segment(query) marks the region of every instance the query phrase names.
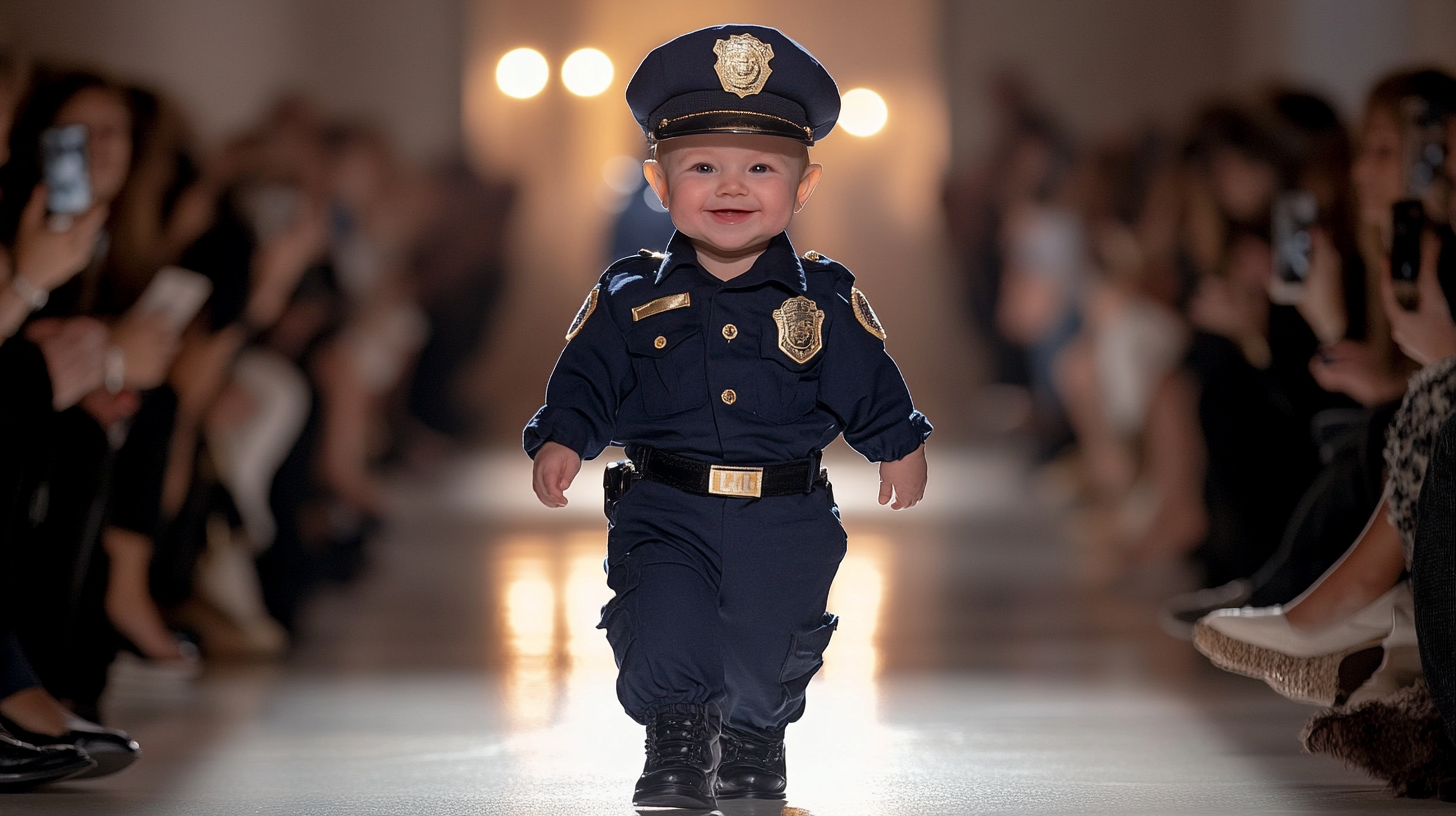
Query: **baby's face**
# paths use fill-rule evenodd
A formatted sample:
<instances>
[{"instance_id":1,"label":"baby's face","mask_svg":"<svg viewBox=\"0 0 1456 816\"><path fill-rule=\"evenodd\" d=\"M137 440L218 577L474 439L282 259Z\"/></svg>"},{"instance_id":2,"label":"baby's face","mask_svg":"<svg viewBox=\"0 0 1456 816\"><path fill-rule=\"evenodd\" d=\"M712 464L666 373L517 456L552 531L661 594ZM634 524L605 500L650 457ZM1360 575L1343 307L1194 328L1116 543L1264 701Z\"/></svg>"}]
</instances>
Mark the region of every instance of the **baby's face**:
<instances>
[{"instance_id":1,"label":"baby's face","mask_svg":"<svg viewBox=\"0 0 1456 816\"><path fill-rule=\"evenodd\" d=\"M660 144L656 166L648 165L648 178L667 207L676 227L699 244L728 255L761 246L787 228L796 209L806 202L819 176L819 167L808 163L806 149L800 144L784 137L730 134L677 137Z\"/></svg>"}]
</instances>

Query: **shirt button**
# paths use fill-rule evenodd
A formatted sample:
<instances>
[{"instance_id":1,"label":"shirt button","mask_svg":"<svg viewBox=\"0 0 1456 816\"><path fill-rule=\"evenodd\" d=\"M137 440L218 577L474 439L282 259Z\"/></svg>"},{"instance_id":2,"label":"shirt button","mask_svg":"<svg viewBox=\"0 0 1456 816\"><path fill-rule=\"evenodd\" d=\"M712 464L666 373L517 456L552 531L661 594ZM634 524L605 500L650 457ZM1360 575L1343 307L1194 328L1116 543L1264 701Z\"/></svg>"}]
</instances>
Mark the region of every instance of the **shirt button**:
<instances>
[{"instance_id":1,"label":"shirt button","mask_svg":"<svg viewBox=\"0 0 1456 816\"><path fill-rule=\"evenodd\" d=\"M728 405L734 404L737 400L737 396L734 390L730 389L727 389L722 392L721 397L722 402Z\"/></svg>"},{"instance_id":2,"label":"shirt button","mask_svg":"<svg viewBox=\"0 0 1456 816\"><path fill-rule=\"evenodd\" d=\"M733 340L738 336L738 328L732 323L724 325L722 329L722 334L725 339L731 342Z\"/></svg>"},{"instance_id":3,"label":"shirt button","mask_svg":"<svg viewBox=\"0 0 1456 816\"><path fill-rule=\"evenodd\" d=\"M663 349L667 344L667 339L663 336L658 336L654 341L654 347L657 349Z\"/></svg>"}]
</instances>

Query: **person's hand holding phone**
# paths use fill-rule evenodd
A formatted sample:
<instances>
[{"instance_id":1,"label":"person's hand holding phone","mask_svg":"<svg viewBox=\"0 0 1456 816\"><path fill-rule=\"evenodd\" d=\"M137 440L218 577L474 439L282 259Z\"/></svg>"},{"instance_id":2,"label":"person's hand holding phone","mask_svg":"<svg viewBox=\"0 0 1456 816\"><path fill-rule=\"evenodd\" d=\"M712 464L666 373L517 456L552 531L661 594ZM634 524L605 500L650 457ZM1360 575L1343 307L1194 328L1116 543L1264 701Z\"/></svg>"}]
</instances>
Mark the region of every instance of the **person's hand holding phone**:
<instances>
[{"instance_id":1,"label":"person's hand holding phone","mask_svg":"<svg viewBox=\"0 0 1456 816\"><path fill-rule=\"evenodd\" d=\"M110 344L119 351L124 362L121 385L127 389L143 390L155 387L164 381L180 346L178 334L170 325L166 314L153 313L142 315L128 315L111 327Z\"/></svg>"},{"instance_id":2,"label":"person's hand holding phone","mask_svg":"<svg viewBox=\"0 0 1456 816\"><path fill-rule=\"evenodd\" d=\"M47 206L48 190L43 182L34 189L20 220L14 246L14 274L21 276L30 287L48 292L60 286L84 268L91 261L99 235L108 215L108 206L101 204L94 205L72 221L67 230L53 231L47 223Z\"/></svg>"},{"instance_id":3,"label":"person's hand holding phone","mask_svg":"<svg viewBox=\"0 0 1456 816\"><path fill-rule=\"evenodd\" d=\"M258 248L252 266L253 279L246 315L251 324L260 327L270 326L278 320L307 268L320 257L327 247L329 235L325 209L319 202L301 198L295 220L287 228Z\"/></svg>"},{"instance_id":4,"label":"person's hand holding phone","mask_svg":"<svg viewBox=\"0 0 1456 816\"><path fill-rule=\"evenodd\" d=\"M79 317L66 320L51 318L34 321L26 329L25 336L40 348L50 377L54 409L60 411L70 407L103 384L107 336L107 330L104 324L92 318Z\"/></svg>"},{"instance_id":5,"label":"person's hand holding phone","mask_svg":"<svg viewBox=\"0 0 1456 816\"><path fill-rule=\"evenodd\" d=\"M1325 229L1310 228L1311 245L1308 274L1303 283L1303 293L1294 305L1321 343L1327 345L1336 343L1344 336L1348 323L1342 277L1342 262L1339 254Z\"/></svg>"},{"instance_id":6,"label":"person's hand holding phone","mask_svg":"<svg viewBox=\"0 0 1456 816\"><path fill-rule=\"evenodd\" d=\"M1421 262L1415 286L1419 295L1415 310L1408 310L1401 305L1390 274L1382 275L1382 298L1385 312L1390 322L1393 339L1405 354L1423 366L1456 354L1456 324L1438 278L1437 270L1441 248L1439 238L1428 230L1422 237Z\"/></svg>"},{"instance_id":7,"label":"person's hand holding phone","mask_svg":"<svg viewBox=\"0 0 1456 816\"><path fill-rule=\"evenodd\" d=\"M1405 392L1406 379L1394 372L1368 345L1350 340L1342 340L1324 348L1311 360L1310 371L1317 384L1326 391L1345 394L1365 406L1377 406L1398 398Z\"/></svg>"}]
</instances>

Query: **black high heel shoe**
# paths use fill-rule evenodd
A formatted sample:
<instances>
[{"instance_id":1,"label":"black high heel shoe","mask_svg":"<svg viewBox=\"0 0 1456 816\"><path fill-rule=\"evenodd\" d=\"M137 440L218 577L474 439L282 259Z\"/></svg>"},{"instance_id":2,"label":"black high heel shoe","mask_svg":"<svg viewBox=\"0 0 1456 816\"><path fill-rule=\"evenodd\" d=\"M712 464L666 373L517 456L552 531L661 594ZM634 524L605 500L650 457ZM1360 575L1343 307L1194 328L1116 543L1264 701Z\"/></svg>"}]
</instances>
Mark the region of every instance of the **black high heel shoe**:
<instances>
[{"instance_id":1,"label":"black high heel shoe","mask_svg":"<svg viewBox=\"0 0 1456 816\"><path fill-rule=\"evenodd\" d=\"M44 748L57 746L75 748L91 759L92 766L76 774L73 778L86 779L111 775L127 768L140 757L140 745L122 730L107 728L96 723L76 718L69 719L67 733L57 736L28 731L7 717L0 715L0 726L19 741Z\"/></svg>"},{"instance_id":2,"label":"black high heel shoe","mask_svg":"<svg viewBox=\"0 0 1456 816\"><path fill-rule=\"evenodd\" d=\"M47 783L68 779L95 768L97 764L84 750L70 745L41 747L29 744L0 733L0 792L23 792Z\"/></svg>"}]
</instances>

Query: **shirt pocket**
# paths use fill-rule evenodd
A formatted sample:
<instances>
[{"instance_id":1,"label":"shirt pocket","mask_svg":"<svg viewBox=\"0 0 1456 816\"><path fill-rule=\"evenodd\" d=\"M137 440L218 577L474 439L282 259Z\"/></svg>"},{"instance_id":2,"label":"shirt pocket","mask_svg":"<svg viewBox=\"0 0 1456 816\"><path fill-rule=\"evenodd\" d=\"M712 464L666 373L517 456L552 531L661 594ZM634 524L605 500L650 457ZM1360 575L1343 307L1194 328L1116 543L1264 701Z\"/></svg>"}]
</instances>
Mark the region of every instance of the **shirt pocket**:
<instances>
[{"instance_id":1,"label":"shirt pocket","mask_svg":"<svg viewBox=\"0 0 1456 816\"><path fill-rule=\"evenodd\" d=\"M708 395L704 340L701 326L692 312L686 310L681 314L658 315L646 318L627 334L627 345L646 413L649 417L663 417L702 407L707 401Z\"/></svg>"},{"instance_id":2,"label":"shirt pocket","mask_svg":"<svg viewBox=\"0 0 1456 816\"><path fill-rule=\"evenodd\" d=\"M780 424L791 423L812 411L818 403L820 362L826 352L822 349L806 363L796 363L778 347L777 329L771 326L760 340L761 373L757 379L755 414L769 421Z\"/></svg>"}]
</instances>

